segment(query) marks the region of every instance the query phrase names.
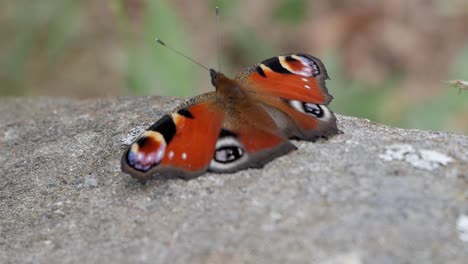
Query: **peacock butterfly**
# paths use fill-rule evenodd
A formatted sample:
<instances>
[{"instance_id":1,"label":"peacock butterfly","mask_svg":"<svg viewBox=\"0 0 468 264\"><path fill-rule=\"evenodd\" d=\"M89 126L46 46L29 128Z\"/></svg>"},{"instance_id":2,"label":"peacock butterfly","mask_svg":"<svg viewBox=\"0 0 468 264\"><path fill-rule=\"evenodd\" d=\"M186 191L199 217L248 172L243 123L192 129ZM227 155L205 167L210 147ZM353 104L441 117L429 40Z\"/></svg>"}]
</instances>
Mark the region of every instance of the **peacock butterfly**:
<instances>
[{"instance_id":1,"label":"peacock butterfly","mask_svg":"<svg viewBox=\"0 0 468 264\"><path fill-rule=\"evenodd\" d=\"M222 173L230 173L249 168L260 168L270 161L297 149L288 139L297 139L313 141L319 138L327 138L338 133L335 115L327 106L333 98L328 92L324 82L329 78L323 63L317 58L307 54L288 54L268 59L249 68L232 79L212 69L210 71L211 81L216 91L199 95L182 104L171 113L164 116L150 127L135 140L122 156L121 163L122 170L143 183L156 175L167 177L178 177L189 179L196 177L207 171Z\"/></svg>"}]
</instances>

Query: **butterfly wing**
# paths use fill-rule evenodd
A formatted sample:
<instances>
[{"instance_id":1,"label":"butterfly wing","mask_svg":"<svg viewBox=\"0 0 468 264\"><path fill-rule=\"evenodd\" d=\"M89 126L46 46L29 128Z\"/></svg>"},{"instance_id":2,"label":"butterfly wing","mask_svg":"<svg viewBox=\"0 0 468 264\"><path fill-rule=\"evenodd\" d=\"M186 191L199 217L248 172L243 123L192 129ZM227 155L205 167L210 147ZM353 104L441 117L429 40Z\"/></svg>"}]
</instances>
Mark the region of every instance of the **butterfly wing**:
<instances>
[{"instance_id":1,"label":"butterfly wing","mask_svg":"<svg viewBox=\"0 0 468 264\"><path fill-rule=\"evenodd\" d=\"M175 112L169 115L165 115L158 121L147 129L129 148L122 157L121 162L122 170L142 182L146 181L157 175L164 177L170 177L193 178L205 172L209 166L212 159L216 144L223 122L224 113L217 108L214 93L208 93L197 97L182 106Z\"/></svg>"},{"instance_id":2,"label":"butterfly wing","mask_svg":"<svg viewBox=\"0 0 468 264\"><path fill-rule=\"evenodd\" d=\"M326 70L323 64L319 59L307 54L288 54L267 59L256 65L237 75L236 78L245 84L246 89L256 92L287 99L324 105L328 104L334 98L329 94L324 82L329 78Z\"/></svg>"},{"instance_id":3,"label":"butterfly wing","mask_svg":"<svg viewBox=\"0 0 468 264\"><path fill-rule=\"evenodd\" d=\"M236 104L239 111L229 111L230 106L227 106L227 111L233 113L226 116L223 128L216 144L216 149L209 170L216 172L233 172L247 168L260 168L270 161L291 151L297 149L288 139L278 127L275 122L263 107L249 99L245 100Z\"/></svg>"},{"instance_id":4,"label":"butterfly wing","mask_svg":"<svg viewBox=\"0 0 468 264\"><path fill-rule=\"evenodd\" d=\"M303 102L296 100L289 100L281 98L265 97L258 101L266 106L269 111L282 128L284 133L290 138L296 138L310 141L314 141L320 138L327 138L336 134L339 132L336 123L336 118L332 111L325 105Z\"/></svg>"},{"instance_id":5,"label":"butterfly wing","mask_svg":"<svg viewBox=\"0 0 468 264\"><path fill-rule=\"evenodd\" d=\"M288 123L285 125L281 125L285 134L292 138L298 138L308 140L315 140L321 137L327 137L338 133L336 122L336 118L331 110L327 106L333 97L329 94L325 84L325 80L329 79L327 72L323 64L319 59L307 54L289 54L268 59L236 76L243 84L244 89L249 92L268 108L270 113L278 123Z\"/></svg>"},{"instance_id":6,"label":"butterfly wing","mask_svg":"<svg viewBox=\"0 0 468 264\"><path fill-rule=\"evenodd\" d=\"M296 149L281 132L277 130L276 124L262 107L249 101L243 101L240 105L230 102L217 102L215 93L210 93L197 97L179 107L177 111L170 115L166 115L146 130L129 148L122 157L121 162L122 170L143 183L156 175L163 177L178 177L188 179L198 176L207 170L230 173L247 168L258 168L277 157Z\"/></svg>"}]
</instances>

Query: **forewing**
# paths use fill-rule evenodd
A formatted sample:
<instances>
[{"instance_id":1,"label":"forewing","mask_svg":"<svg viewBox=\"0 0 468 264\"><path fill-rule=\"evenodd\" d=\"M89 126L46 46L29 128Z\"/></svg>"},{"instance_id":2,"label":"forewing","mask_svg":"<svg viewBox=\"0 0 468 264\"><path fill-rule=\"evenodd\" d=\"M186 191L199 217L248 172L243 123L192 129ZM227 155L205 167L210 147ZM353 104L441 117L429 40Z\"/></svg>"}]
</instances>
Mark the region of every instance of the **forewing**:
<instances>
[{"instance_id":1,"label":"forewing","mask_svg":"<svg viewBox=\"0 0 468 264\"><path fill-rule=\"evenodd\" d=\"M246 89L253 92L279 97L286 99L324 105L328 104L334 98L329 94L324 82L329 78L326 70L322 62L317 58L307 54L289 54L270 58L248 69L244 72L237 75L236 78L244 83Z\"/></svg>"},{"instance_id":2,"label":"forewing","mask_svg":"<svg viewBox=\"0 0 468 264\"><path fill-rule=\"evenodd\" d=\"M212 159L218 137L222 126L224 113L217 108L213 98L214 94L206 94L202 100L196 100L193 105L187 104L172 114L164 116L144 132L129 148L124 154L121 161L122 170L137 179L143 182L157 175L164 177L173 177L192 178L201 174L206 171Z\"/></svg>"}]
</instances>

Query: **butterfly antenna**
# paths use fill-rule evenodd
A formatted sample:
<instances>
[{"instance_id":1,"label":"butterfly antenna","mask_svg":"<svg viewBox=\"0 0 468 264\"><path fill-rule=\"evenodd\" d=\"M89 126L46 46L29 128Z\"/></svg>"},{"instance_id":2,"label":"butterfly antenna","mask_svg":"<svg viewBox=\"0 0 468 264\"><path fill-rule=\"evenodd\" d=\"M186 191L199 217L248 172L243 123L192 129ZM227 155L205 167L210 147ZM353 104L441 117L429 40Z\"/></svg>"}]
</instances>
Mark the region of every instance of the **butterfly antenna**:
<instances>
[{"instance_id":1,"label":"butterfly antenna","mask_svg":"<svg viewBox=\"0 0 468 264\"><path fill-rule=\"evenodd\" d=\"M191 58L175 49L170 46L166 45L161 39L157 38L156 37L156 42L172 51L177 54L187 59L203 68L207 70L208 71L210 71L210 69L197 61Z\"/></svg>"},{"instance_id":2,"label":"butterfly antenna","mask_svg":"<svg viewBox=\"0 0 468 264\"><path fill-rule=\"evenodd\" d=\"M220 51L221 47L220 38L220 31L219 16L220 12L219 11L219 0L216 7L216 38L218 54L218 68L220 73L221 71L221 58Z\"/></svg>"}]
</instances>

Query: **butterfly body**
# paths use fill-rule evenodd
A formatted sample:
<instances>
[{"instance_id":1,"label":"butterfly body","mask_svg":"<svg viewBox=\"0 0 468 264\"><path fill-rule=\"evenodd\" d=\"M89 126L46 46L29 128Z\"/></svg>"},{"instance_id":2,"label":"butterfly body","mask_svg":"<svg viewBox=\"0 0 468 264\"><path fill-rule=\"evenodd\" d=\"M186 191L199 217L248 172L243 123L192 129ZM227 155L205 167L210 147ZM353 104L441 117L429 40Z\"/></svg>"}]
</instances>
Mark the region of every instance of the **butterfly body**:
<instances>
[{"instance_id":1,"label":"butterfly body","mask_svg":"<svg viewBox=\"0 0 468 264\"><path fill-rule=\"evenodd\" d=\"M232 79L216 71L210 69L211 81L217 91L200 95L179 106L173 113L164 116L139 137L122 156L122 170L143 182L157 175L173 177L192 178L198 176L206 171L223 172L233 172L247 168L260 168L273 159L297 148L288 139L293 138L313 141L321 137L328 137L337 133L336 118L326 105L331 101L332 97L328 93L324 83L328 76L322 63L318 59L306 54L293 54L270 58Z\"/></svg>"}]
</instances>

